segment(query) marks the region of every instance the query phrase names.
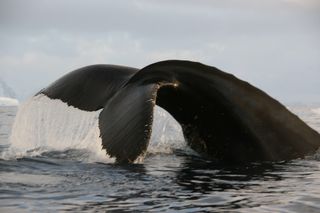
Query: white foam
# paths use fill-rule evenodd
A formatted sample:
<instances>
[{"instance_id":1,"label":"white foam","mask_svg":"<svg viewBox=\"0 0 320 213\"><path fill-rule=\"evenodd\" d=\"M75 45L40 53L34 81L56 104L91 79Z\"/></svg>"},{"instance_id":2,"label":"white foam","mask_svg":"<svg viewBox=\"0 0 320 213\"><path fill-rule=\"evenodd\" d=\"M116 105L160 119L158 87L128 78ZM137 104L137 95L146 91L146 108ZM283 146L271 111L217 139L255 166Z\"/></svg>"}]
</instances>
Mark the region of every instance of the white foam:
<instances>
[{"instance_id":1,"label":"white foam","mask_svg":"<svg viewBox=\"0 0 320 213\"><path fill-rule=\"evenodd\" d=\"M19 101L16 99L5 97L0 97L0 106L15 106L19 105Z\"/></svg>"},{"instance_id":2,"label":"white foam","mask_svg":"<svg viewBox=\"0 0 320 213\"><path fill-rule=\"evenodd\" d=\"M311 111L319 115L320 115L320 108L313 108L315 109L311 109Z\"/></svg>"},{"instance_id":3,"label":"white foam","mask_svg":"<svg viewBox=\"0 0 320 213\"><path fill-rule=\"evenodd\" d=\"M53 150L56 151L62 151L70 149L84 149L92 153L87 161L95 161L112 162L115 160L107 156L105 150L102 150L102 142L100 136L100 131L98 127L98 119L100 111L90 112L80 110L66 104L59 100L53 100L44 95L40 95L32 98L20 106L17 114L15 120L10 138L11 145L8 151L3 153L1 158L17 158L25 156L29 156L38 155L44 152ZM153 129L150 143L147 152L152 153L170 153L175 149L181 148L185 146L183 134L180 125L164 110L159 107L155 107Z\"/></svg>"}]
</instances>

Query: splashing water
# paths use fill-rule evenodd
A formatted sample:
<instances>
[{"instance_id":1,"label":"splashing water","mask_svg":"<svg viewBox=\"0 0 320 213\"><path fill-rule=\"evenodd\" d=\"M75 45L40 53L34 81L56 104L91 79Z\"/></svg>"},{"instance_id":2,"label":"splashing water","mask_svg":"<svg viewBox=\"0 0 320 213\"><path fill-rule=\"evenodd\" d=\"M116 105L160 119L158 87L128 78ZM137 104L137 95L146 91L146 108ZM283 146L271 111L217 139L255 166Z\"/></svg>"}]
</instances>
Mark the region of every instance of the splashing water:
<instances>
[{"instance_id":1,"label":"splashing water","mask_svg":"<svg viewBox=\"0 0 320 213\"><path fill-rule=\"evenodd\" d=\"M21 106L16 120L11 138L11 153L7 152L7 140L2 140L1 134L8 138L13 118L16 113L16 108L0 107L0 212L24 212L63 211L80 212L84 211L97 212L104 211L165 212L320 212L320 155L315 155L310 158L293 160L288 162L268 163L253 163L249 165L229 167L217 164L199 156L185 154L185 149L181 129L179 125L161 108L155 109L152 137L148 150L149 155L145 157L143 164L123 165L114 165L102 149L97 122L99 112L82 112L71 107L60 101L51 100L44 96L39 96L33 98ZM319 106L293 106L289 108L316 130L320 131L320 115L316 112ZM170 152L180 146L183 152L173 152L173 154L161 154ZM3 149L11 159L1 159Z\"/></svg>"},{"instance_id":2,"label":"splashing water","mask_svg":"<svg viewBox=\"0 0 320 213\"><path fill-rule=\"evenodd\" d=\"M106 153L102 148L102 142L100 137L100 131L98 125L98 120L101 110L92 112L83 111L68 105L60 100L53 100L44 95L39 95L31 98L19 107L12 130L10 141L10 147L6 152L2 152L0 158L4 159L19 158L26 156L36 156L46 152L54 151L77 150L84 150L90 153L87 158L82 160L92 162L115 162ZM194 154L192 150L187 147L185 141L181 127L177 121L166 111L160 107L156 106L154 113L154 119L150 143L147 150L147 154L171 153L177 149ZM296 107L291 110L299 116L304 118L308 118L306 122L312 127L319 131L320 121L320 108L313 108L307 111L303 108ZM139 158L139 162L144 159Z\"/></svg>"},{"instance_id":3,"label":"splashing water","mask_svg":"<svg viewBox=\"0 0 320 213\"><path fill-rule=\"evenodd\" d=\"M2 158L4 159L38 155L44 152L53 151L62 151L72 149L82 149L91 152L90 157L85 160L92 161L112 162L115 160L110 158L102 148L102 142L100 136L100 131L98 125L98 120L101 110L92 112L82 111L66 104L59 100L53 100L43 95L38 95L30 99L20 106L12 129L12 133L10 138L11 146L7 152L2 153ZM149 153L170 153L175 149L181 149L185 147L184 139L181 127L173 118L172 116L160 107L155 107L153 127L150 144L147 151Z\"/></svg>"}]
</instances>

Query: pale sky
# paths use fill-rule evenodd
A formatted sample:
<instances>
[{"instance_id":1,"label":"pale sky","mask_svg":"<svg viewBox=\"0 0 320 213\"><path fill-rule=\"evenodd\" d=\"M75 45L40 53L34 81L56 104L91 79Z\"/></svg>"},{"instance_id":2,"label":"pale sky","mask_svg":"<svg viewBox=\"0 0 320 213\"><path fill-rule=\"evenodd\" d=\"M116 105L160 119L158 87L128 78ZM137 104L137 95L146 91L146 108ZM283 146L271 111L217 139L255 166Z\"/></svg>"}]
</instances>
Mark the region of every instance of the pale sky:
<instances>
[{"instance_id":1,"label":"pale sky","mask_svg":"<svg viewBox=\"0 0 320 213\"><path fill-rule=\"evenodd\" d=\"M320 102L320 0L169 0L112 0L0 0L0 78L4 79L18 94L21 99L25 99L66 73L80 67L96 63L125 65L140 68L157 61L168 59L184 59L196 61L211 65L233 74L264 90L272 96L285 103L300 102L305 103Z\"/></svg>"}]
</instances>

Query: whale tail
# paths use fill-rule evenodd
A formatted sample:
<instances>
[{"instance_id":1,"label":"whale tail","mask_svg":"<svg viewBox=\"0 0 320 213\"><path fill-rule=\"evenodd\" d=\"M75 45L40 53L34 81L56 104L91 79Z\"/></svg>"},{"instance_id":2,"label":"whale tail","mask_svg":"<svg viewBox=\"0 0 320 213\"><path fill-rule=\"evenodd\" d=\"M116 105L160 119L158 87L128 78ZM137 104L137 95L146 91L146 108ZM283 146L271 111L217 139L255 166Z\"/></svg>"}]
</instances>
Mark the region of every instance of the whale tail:
<instances>
[{"instance_id":1,"label":"whale tail","mask_svg":"<svg viewBox=\"0 0 320 213\"><path fill-rule=\"evenodd\" d=\"M96 65L85 67L70 73L37 94L43 94L52 99L58 99L82 110L95 111L103 108L99 117L99 128L103 147L111 157L116 157L118 162L133 162L146 151L151 136L154 106L158 105L166 110L181 124L185 138L189 146L205 156L219 160L226 163L237 163L263 160L286 160L300 157L315 152L320 145L320 135L288 110L281 104L262 91L230 74L221 71L214 67L194 62L186 61L171 60L155 63L140 70L132 68L112 65Z\"/></svg>"}]
</instances>

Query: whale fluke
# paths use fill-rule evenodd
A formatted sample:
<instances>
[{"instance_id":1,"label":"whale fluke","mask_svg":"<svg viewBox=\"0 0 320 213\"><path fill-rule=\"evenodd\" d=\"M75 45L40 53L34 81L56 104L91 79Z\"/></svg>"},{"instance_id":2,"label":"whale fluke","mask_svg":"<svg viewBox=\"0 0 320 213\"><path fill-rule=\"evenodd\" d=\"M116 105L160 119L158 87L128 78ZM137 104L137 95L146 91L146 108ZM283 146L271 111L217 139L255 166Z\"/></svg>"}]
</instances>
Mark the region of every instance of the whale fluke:
<instances>
[{"instance_id":1,"label":"whale fluke","mask_svg":"<svg viewBox=\"0 0 320 213\"><path fill-rule=\"evenodd\" d=\"M136 73L138 69L123 66L113 65L106 65L101 64L97 65L91 65L78 69L67 74L56 81L46 88L40 91L38 94L43 94L52 99L59 99L68 104L82 110L91 111L95 111L103 108L108 100Z\"/></svg>"},{"instance_id":2,"label":"whale fluke","mask_svg":"<svg viewBox=\"0 0 320 213\"><path fill-rule=\"evenodd\" d=\"M110 156L115 157L118 162L133 162L135 159L146 151L151 136L153 117L153 113L157 89L157 85L150 84L145 85L135 86L128 86L115 95L115 97L108 103L100 114L99 119L99 126L101 134L103 148L105 148Z\"/></svg>"},{"instance_id":3,"label":"whale fluke","mask_svg":"<svg viewBox=\"0 0 320 213\"><path fill-rule=\"evenodd\" d=\"M70 73L39 93L44 94L53 99L59 99L82 110L93 111L103 108L99 118L99 127L103 147L109 155L116 158L118 162L133 162L146 151L151 136L154 105L158 105L166 110L181 124L185 138L190 147L207 157L226 163L242 163L254 161L272 161L287 160L301 157L315 152L320 147L320 135L287 109L280 103L262 91L246 82L216 68L199 63L188 61L170 60L156 63L139 70L132 68L118 66L104 65L89 66Z\"/></svg>"}]
</instances>

